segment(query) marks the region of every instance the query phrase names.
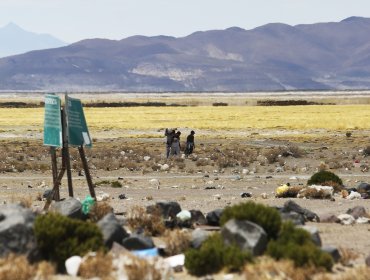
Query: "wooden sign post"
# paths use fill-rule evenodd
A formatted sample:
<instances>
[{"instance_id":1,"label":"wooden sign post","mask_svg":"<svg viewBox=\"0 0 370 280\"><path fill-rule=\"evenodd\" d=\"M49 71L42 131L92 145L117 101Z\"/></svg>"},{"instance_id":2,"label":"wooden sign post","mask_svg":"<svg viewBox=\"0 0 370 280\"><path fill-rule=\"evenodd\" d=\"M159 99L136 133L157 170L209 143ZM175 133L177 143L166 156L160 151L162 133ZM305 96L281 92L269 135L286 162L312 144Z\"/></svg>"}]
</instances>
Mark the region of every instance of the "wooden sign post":
<instances>
[{"instance_id":1,"label":"wooden sign post","mask_svg":"<svg viewBox=\"0 0 370 280\"><path fill-rule=\"evenodd\" d=\"M84 146L92 147L92 142L88 130L80 99L70 98L65 94L65 105L62 109L60 97L54 95L45 95L45 102L44 135L44 145L50 146L51 161L52 165L53 188L47 198L44 208L47 211L53 199L60 200L60 193L59 188L65 172L67 172L68 190L70 198L74 195L73 191L72 176L70 162L69 146L74 146L78 148L85 174L91 197L96 198L94 187L90 173L87 160L85 155ZM61 167L58 174L56 148L61 148L62 162Z\"/></svg>"}]
</instances>

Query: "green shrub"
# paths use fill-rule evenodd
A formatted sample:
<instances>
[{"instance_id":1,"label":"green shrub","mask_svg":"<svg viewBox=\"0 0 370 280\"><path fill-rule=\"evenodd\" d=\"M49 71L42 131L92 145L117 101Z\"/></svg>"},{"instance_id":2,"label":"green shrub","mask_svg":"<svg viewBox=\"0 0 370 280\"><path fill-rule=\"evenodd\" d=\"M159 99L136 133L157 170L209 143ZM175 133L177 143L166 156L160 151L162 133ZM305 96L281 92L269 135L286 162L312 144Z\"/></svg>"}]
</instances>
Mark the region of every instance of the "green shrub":
<instances>
[{"instance_id":1,"label":"green shrub","mask_svg":"<svg viewBox=\"0 0 370 280\"><path fill-rule=\"evenodd\" d=\"M44 258L57 263L59 271L64 271L64 263L66 259L74 255L82 256L91 251L104 250L103 236L99 228L95 224L74 219L63 216L57 213L47 213L49 214L37 216L34 225L34 232L36 237L38 249Z\"/></svg>"},{"instance_id":2,"label":"green shrub","mask_svg":"<svg viewBox=\"0 0 370 280\"><path fill-rule=\"evenodd\" d=\"M111 187L114 188L122 188L122 184L118 181L112 181L111 183Z\"/></svg>"},{"instance_id":3,"label":"green shrub","mask_svg":"<svg viewBox=\"0 0 370 280\"><path fill-rule=\"evenodd\" d=\"M280 234L277 240L273 240L269 242L266 253L277 260L284 259L291 259L297 267L312 266L319 268L324 268L329 271L333 265L333 259L329 254L324 252L314 244L309 233L303 229L296 228L291 222L283 223Z\"/></svg>"},{"instance_id":4,"label":"green shrub","mask_svg":"<svg viewBox=\"0 0 370 280\"><path fill-rule=\"evenodd\" d=\"M323 170L324 171L320 171L311 176L312 177L308 180L307 185L323 185L326 183L335 183L339 185L342 185L342 181L338 176L331 172Z\"/></svg>"},{"instance_id":5,"label":"green shrub","mask_svg":"<svg viewBox=\"0 0 370 280\"><path fill-rule=\"evenodd\" d=\"M202 245L200 249L190 249L185 252L185 266L189 273L196 276L203 276L203 275L216 273L224 268L228 271L240 271L243 267L245 263L252 260L251 254L240 250L240 248L235 245L229 246L225 245L220 234L216 233L209 237L207 239Z\"/></svg>"},{"instance_id":6,"label":"green shrub","mask_svg":"<svg viewBox=\"0 0 370 280\"><path fill-rule=\"evenodd\" d=\"M244 203L241 203L224 209L220 222L223 226L229 219L246 220L255 223L261 226L266 232L269 238L276 238L280 230L281 224L281 218L279 212L275 209L271 207L261 204L257 204L253 202L248 202Z\"/></svg>"}]
</instances>

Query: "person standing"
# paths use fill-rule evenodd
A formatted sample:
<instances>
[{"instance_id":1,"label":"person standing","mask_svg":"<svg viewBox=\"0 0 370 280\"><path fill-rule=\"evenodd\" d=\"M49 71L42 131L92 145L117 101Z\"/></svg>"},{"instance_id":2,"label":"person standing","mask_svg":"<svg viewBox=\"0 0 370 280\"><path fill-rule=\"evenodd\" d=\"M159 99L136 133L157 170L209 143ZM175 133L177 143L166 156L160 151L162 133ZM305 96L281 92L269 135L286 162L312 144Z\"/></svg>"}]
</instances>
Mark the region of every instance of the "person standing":
<instances>
[{"instance_id":1,"label":"person standing","mask_svg":"<svg viewBox=\"0 0 370 280\"><path fill-rule=\"evenodd\" d=\"M194 150L195 146L194 138L195 132L192 130L190 134L187 137L185 152L186 157L191 154L192 154L193 150Z\"/></svg>"},{"instance_id":2,"label":"person standing","mask_svg":"<svg viewBox=\"0 0 370 280\"><path fill-rule=\"evenodd\" d=\"M180 138L181 132L179 131L177 131L174 136L173 138L171 150L171 155L181 156L180 155L180 147L181 149L180 142Z\"/></svg>"},{"instance_id":3,"label":"person standing","mask_svg":"<svg viewBox=\"0 0 370 280\"><path fill-rule=\"evenodd\" d=\"M175 135L176 128L172 129L170 129L166 128L165 132L166 140L166 158L169 158L169 155L171 154L172 142L173 144L173 139Z\"/></svg>"}]
</instances>

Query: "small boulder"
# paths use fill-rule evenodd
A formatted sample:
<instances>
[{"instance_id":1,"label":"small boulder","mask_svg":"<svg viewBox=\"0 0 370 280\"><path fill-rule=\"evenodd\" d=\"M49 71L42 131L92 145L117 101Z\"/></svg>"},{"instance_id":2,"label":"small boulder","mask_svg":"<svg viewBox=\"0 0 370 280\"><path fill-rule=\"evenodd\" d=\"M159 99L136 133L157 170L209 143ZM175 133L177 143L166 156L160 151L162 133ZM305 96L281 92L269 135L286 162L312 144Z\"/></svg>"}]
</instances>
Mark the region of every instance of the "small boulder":
<instances>
[{"instance_id":1,"label":"small boulder","mask_svg":"<svg viewBox=\"0 0 370 280\"><path fill-rule=\"evenodd\" d=\"M51 209L59 213L64 216L77 219L84 219L85 217L82 211L82 203L78 200L72 197L70 197L62 201L58 201L51 205Z\"/></svg>"},{"instance_id":2,"label":"small boulder","mask_svg":"<svg viewBox=\"0 0 370 280\"><path fill-rule=\"evenodd\" d=\"M190 210L191 216L191 223L197 225L206 225L207 223L207 221L203 213L199 210Z\"/></svg>"},{"instance_id":3,"label":"small boulder","mask_svg":"<svg viewBox=\"0 0 370 280\"><path fill-rule=\"evenodd\" d=\"M370 193L370 184L363 182L359 184L356 189L357 189L357 191L361 193L365 192L366 193Z\"/></svg>"},{"instance_id":4,"label":"small boulder","mask_svg":"<svg viewBox=\"0 0 370 280\"><path fill-rule=\"evenodd\" d=\"M303 215L306 221L313 221L320 222L318 215L311 211L307 209L303 208L296 203L292 200L290 200L285 203L283 209L282 207L282 212L295 212L299 214Z\"/></svg>"},{"instance_id":5,"label":"small boulder","mask_svg":"<svg viewBox=\"0 0 370 280\"><path fill-rule=\"evenodd\" d=\"M211 232L208 232L199 228L198 228L193 231L192 230L191 237L191 247L195 248L196 249L200 248L204 241L209 237L210 233Z\"/></svg>"},{"instance_id":6,"label":"small boulder","mask_svg":"<svg viewBox=\"0 0 370 280\"><path fill-rule=\"evenodd\" d=\"M220 226L220 218L223 212L223 209L217 209L207 213L206 217L207 223L207 224L211 226Z\"/></svg>"},{"instance_id":7,"label":"small boulder","mask_svg":"<svg viewBox=\"0 0 370 280\"><path fill-rule=\"evenodd\" d=\"M28 256L33 255L36 251L36 242L33 230L33 226L35 215L30 209L22 207L21 205L15 204L11 204L9 205L4 205L0 206L0 257L4 257L10 253L20 254L24 254Z\"/></svg>"},{"instance_id":8,"label":"small boulder","mask_svg":"<svg viewBox=\"0 0 370 280\"><path fill-rule=\"evenodd\" d=\"M340 223L340 219L338 219L338 217L332 214L326 214L321 216L320 217L320 222L323 223Z\"/></svg>"},{"instance_id":9,"label":"small boulder","mask_svg":"<svg viewBox=\"0 0 370 280\"><path fill-rule=\"evenodd\" d=\"M361 217L369 217L369 216L366 211L366 209L362 206L356 206L353 208L348 209L346 213L351 215L356 219L360 218Z\"/></svg>"},{"instance_id":10,"label":"small boulder","mask_svg":"<svg viewBox=\"0 0 370 280\"><path fill-rule=\"evenodd\" d=\"M226 244L231 244L235 243L241 250L250 252L254 255L261 255L265 250L268 242L267 235L263 228L256 224L246 220L241 220L231 219L222 227L221 232L223 239Z\"/></svg>"},{"instance_id":11,"label":"small boulder","mask_svg":"<svg viewBox=\"0 0 370 280\"><path fill-rule=\"evenodd\" d=\"M133 234L123 239L122 244L126 249L131 250L141 250L153 248L155 247L153 241L151 237L145 236L138 234Z\"/></svg>"},{"instance_id":12,"label":"small boulder","mask_svg":"<svg viewBox=\"0 0 370 280\"><path fill-rule=\"evenodd\" d=\"M159 208L161 213L164 218L165 219L166 219L170 218L175 219L176 215L180 212L181 212L181 209L180 204L174 201L160 201L155 204L156 205L151 205L147 207L147 211L148 213L152 213L153 212L155 208Z\"/></svg>"},{"instance_id":13,"label":"small boulder","mask_svg":"<svg viewBox=\"0 0 370 280\"><path fill-rule=\"evenodd\" d=\"M325 252L331 255L334 261L334 262L338 262L341 258L341 256L339 251L336 247L330 246L324 246L320 249Z\"/></svg>"},{"instance_id":14,"label":"small boulder","mask_svg":"<svg viewBox=\"0 0 370 280\"><path fill-rule=\"evenodd\" d=\"M97 224L103 234L103 237L105 245L109 248L111 248L113 244L113 242L121 243L123 239L129 236L128 234L120 224L113 213L108 213L110 214L105 215Z\"/></svg>"},{"instance_id":15,"label":"small boulder","mask_svg":"<svg viewBox=\"0 0 370 280\"><path fill-rule=\"evenodd\" d=\"M291 221L293 224L298 225L304 225L305 223L305 217L301 214L294 212L283 212L279 211L280 215L283 221Z\"/></svg>"}]
</instances>

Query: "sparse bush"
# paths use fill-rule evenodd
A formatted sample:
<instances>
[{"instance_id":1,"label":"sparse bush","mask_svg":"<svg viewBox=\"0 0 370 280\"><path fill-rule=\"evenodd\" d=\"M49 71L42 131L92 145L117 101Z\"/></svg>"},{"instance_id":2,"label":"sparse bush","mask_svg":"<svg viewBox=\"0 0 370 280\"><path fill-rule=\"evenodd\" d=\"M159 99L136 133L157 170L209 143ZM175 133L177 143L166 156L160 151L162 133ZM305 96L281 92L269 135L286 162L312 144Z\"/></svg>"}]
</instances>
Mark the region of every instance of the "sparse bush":
<instances>
[{"instance_id":1,"label":"sparse bush","mask_svg":"<svg viewBox=\"0 0 370 280\"><path fill-rule=\"evenodd\" d=\"M90 219L92 222L96 222L98 221L106 215L113 212L113 208L107 202L103 201L104 202L95 202L95 203L91 208L89 214L88 214Z\"/></svg>"},{"instance_id":2,"label":"sparse bush","mask_svg":"<svg viewBox=\"0 0 370 280\"><path fill-rule=\"evenodd\" d=\"M266 232L269 238L277 238L281 225L281 218L279 212L271 207L249 201L250 202L242 203L230 207L226 207L222 214L220 222L222 226L231 219L243 220L247 220L251 222L255 223L261 226Z\"/></svg>"},{"instance_id":3,"label":"sparse bush","mask_svg":"<svg viewBox=\"0 0 370 280\"><path fill-rule=\"evenodd\" d=\"M281 148L274 148L270 150L265 152L264 155L267 159L268 163L271 164L277 162L278 159L281 154L282 151Z\"/></svg>"},{"instance_id":4,"label":"sparse bush","mask_svg":"<svg viewBox=\"0 0 370 280\"><path fill-rule=\"evenodd\" d=\"M324 171L320 171L311 176L312 177L308 180L307 185L325 185L329 183L330 181L330 184L336 183L340 185L342 185L342 181L338 176L333 173L332 172L323 170Z\"/></svg>"},{"instance_id":5,"label":"sparse bush","mask_svg":"<svg viewBox=\"0 0 370 280\"><path fill-rule=\"evenodd\" d=\"M34 225L34 231L38 248L45 259L50 260L57 263L59 272L64 270L64 261L68 258L74 255L83 255L90 251L104 250L103 237L101 231L95 224L65 217L57 213L47 213L49 214L37 216Z\"/></svg>"},{"instance_id":6,"label":"sparse bush","mask_svg":"<svg viewBox=\"0 0 370 280\"><path fill-rule=\"evenodd\" d=\"M133 206L128 212L126 218L127 224L132 230L143 229L146 234L154 236L161 235L165 230L165 225L161 213L160 209L156 207L153 208L151 213L149 214L144 207L137 206Z\"/></svg>"},{"instance_id":7,"label":"sparse bush","mask_svg":"<svg viewBox=\"0 0 370 280\"><path fill-rule=\"evenodd\" d=\"M190 245L191 235L188 231L180 230L181 229L176 229L174 230L166 230L164 234L163 235L163 239L166 244L165 250L166 254L170 256L182 253L183 252L188 249Z\"/></svg>"},{"instance_id":8,"label":"sparse bush","mask_svg":"<svg viewBox=\"0 0 370 280\"><path fill-rule=\"evenodd\" d=\"M132 280L141 280L145 279L158 280L167 279L166 277L162 277L161 272L156 268L155 263L149 260L130 255L129 257L128 255L129 260L125 265L124 263L124 267L129 278L127 279Z\"/></svg>"},{"instance_id":9,"label":"sparse bush","mask_svg":"<svg viewBox=\"0 0 370 280\"><path fill-rule=\"evenodd\" d=\"M122 188L122 183L118 181L112 181L111 183L111 187L114 188Z\"/></svg>"},{"instance_id":10,"label":"sparse bush","mask_svg":"<svg viewBox=\"0 0 370 280\"><path fill-rule=\"evenodd\" d=\"M211 105L213 106L228 106L228 103L220 102L216 102Z\"/></svg>"},{"instance_id":11,"label":"sparse bush","mask_svg":"<svg viewBox=\"0 0 370 280\"><path fill-rule=\"evenodd\" d=\"M224 268L228 271L240 271L245 263L252 260L252 256L248 253L241 251L239 247L235 245L229 246L225 245L220 234L219 233L215 233L206 240L199 249L190 249L185 252L185 266L189 273L196 276L203 276L203 275L216 273Z\"/></svg>"},{"instance_id":12,"label":"sparse bush","mask_svg":"<svg viewBox=\"0 0 370 280\"><path fill-rule=\"evenodd\" d=\"M283 224L277 240L270 241L267 248L267 254L278 260L283 259L290 259L294 261L295 266L300 267L308 267L313 266L317 268L323 268L330 271L333 265L333 259L329 254L324 252L314 244L309 233L303 229L296 228L292 223L288 222Z\"/></svg>"}]
</instances>

